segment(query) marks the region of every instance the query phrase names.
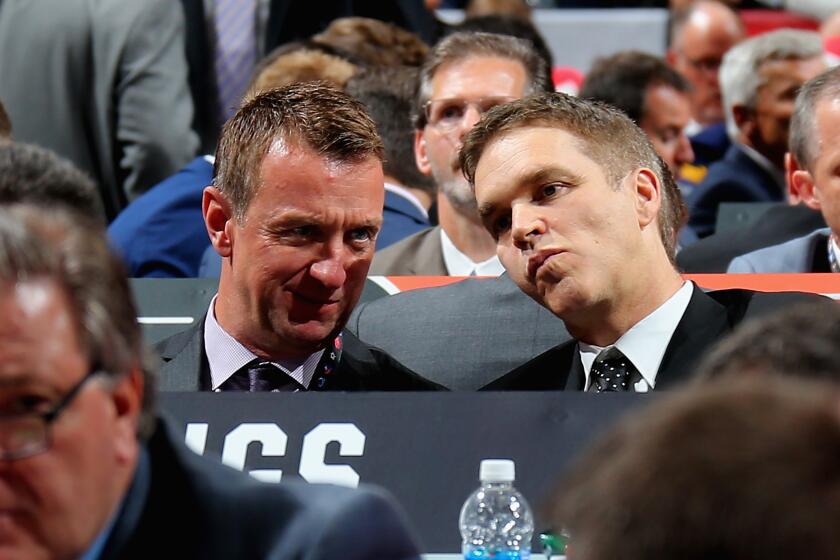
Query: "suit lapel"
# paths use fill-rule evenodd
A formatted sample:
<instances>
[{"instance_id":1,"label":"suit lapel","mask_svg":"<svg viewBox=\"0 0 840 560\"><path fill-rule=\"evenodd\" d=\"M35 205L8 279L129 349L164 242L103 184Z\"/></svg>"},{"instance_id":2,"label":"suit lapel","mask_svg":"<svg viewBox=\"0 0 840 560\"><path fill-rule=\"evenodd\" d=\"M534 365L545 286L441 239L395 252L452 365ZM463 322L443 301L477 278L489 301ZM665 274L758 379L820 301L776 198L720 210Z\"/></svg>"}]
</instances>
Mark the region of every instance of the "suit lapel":
<instances>
[{"instance_id":1,"label":"suit lapel","mask_svg":"<svg viewBox=\"0 0 840 560\"><path fill-rule=\"evenodd\" d=\"M693 294L686 310L676 328L667 347L656 378L656 389L668 388L689 377L694 367L705 352L731 328L727 308L711 298L695 285Z\"/></svg>"},{"instance_id":2,"label":"suit lapel","mask_svg":"<svg viewBox=\"0 0 840 560\"><path fill-rule=\"evenodd\" d=\"M585 387L585 374L580 355L576 341L570 341L569 345L572 351L571 364L566 375L565 385L564 389L568 391L583 391Z\"/></svg>"},{"instance_id":3,"label":"suit lapel","mask_svg":"<svg viewBox=\"0 0 840 560\"><path fill-rule=\"evenodd\" d=\"M164 363L161 368L158 382L160 391L197 391L210 388L204 386L209 375L209 367L204 346L204 316L190 329L168 339L160 350L160 356Z\"/></svg>"},{"instance_id":4,"label":"suit lapel","mask_svg":"<svg viewBox=\"0 0 840 560\"><path fill-rule=\"evenodd\" d=\"M433 275L444 276L448 275L443 256L441 240L441 230L440 226L436 226L425 235L416 252L412 264L415 268L411 274L418 274L422 272L423 275Z\"/></svg>"}]
</instances>

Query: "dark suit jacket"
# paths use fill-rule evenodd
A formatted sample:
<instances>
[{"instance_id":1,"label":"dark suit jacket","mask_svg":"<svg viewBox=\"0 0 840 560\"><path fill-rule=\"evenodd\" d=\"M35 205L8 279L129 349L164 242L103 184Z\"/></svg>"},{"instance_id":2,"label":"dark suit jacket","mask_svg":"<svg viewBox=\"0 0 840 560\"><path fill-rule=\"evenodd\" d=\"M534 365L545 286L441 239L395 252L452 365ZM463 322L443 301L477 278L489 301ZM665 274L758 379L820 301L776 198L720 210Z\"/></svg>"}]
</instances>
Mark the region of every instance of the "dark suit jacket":
<instances>
[{"instance_id":1,"label":"dark suit jacket","mask_svg":"<svg viewBox=\"0 0 840 560\"><path fill-rule=\"evenodd\" d=\"M418 391L443 389L438 385L424 379L406 368L380 349L366 345L346 329L343 333L343 350L338 367L328 378L327 385L322 390L353 391ZM204 318L194 327L163 340L156 345L162 364L159 369L159 389L163 391L189 391L210 390L210 373L204 345Z\"/></svg>"},{"instance_id":2,"label":"dark suit jacket","mask_svg":"<svg viewBox=\"0 0 840 560\"><path fill-rule=\"evenodd\" d=\"M442 227L436 226L412 235L375 254L369 273L371 275L408 275L445 276L449 275L444 262L440 233Z\"/></svg>"},{"instance_id":3,"label":"dark suit jacket","mask_svg":"<svg viewBox=\"0 0 840 560\"><path fill-rule=\"evenodd\" d=\"M437 37L437 23L421 0L394 0L387 2L368 0L333 0L318 3L315 11L310 3L291 0L271 0L264 45L260 45L259 57L266 55L278 46L292 41L306 39L326 28L333 19L355 15L388 21L419 34L428 44L433 44ZM186 18L186 46L190 91L195 104L194 128L201 138L201 153L214 153L215 143L222 123L218 122L218 102L214 74L214 39L210 34L203 0L181 0Z\"/></svg>"},{"instance_id":4,"label":"dark suit jacket","mask_svg":"<svg viewBox=\"0 0 840 560\"><path fill-rule=\"evenodd\" d=\"M770 313L788 305L823 298L818 295L793 292L789 293L765 293L739 289L723 290L705 293L695 286L690 302L667 347L656 377L656 389L668 389L687 379L695 366L706 351L743 321ZM585 381L583 368L575 339L553 348L483 388L485 390L583 390Z\"/></svg>"},{"instance_id":5,"label":"dark suit jacket","mask_svg":"<svg viewBox=\"0 0 840 560\"><path fill-rule=\"evenodd\" d=\"M298 482L267 484L195 454L173 438L161 421L147 445L143 465L139 467L99 560L167 558L212 560L217 559L329 560L340 559L370 560L419 558L417 549L400 513L389 496L377 489L362 487L356 490L325 485L309 485Z\"/></svg>"},{"instance_id":6,"label":"dark suit jacket","mask_svg":"<svg viewBox=\"0 0 840 560\"><path fill-rule=\"evenodd\" d=\"M125 262L130 277L171 277L182 278L197 277L202 254L210 245L202 213L201 202L204 188L212 183L213 166L203 156L195 159L177 173L157 185L129 205L108 228L109 237Z\"/></svg>"},{"instance_id":7,"label":"dark suit jacket","mask_svg":"<svg viewBox=\"0 0 840 560\"><path fill-rule=\"evenodd\" d=\"M400 195L386 190L383 217L383 224L377 238L376 249L381 250L409 236L431 227L428 217L423 215L415 205Z\"/></svg>"},{"instance_id":8,"label":"dark suit jacket","mask_svg":"<svg viewBox=\"0 0 840 560\"><path fill-rule=\"evenodd\" d=\"M785 194L772 175L753 161L737 144L733 144L727 151L723 159L711 165L705 178L692 192L688 199L689 213L689 225L701 239L714 233L719 203L725 202L780 202L784 200Z\"/></svg>"},{"instance_id":9,"label":"dark suit jacket","mask_svg":"<svg viewBox=\"0 0 840 560\"><path fill-rule=\"evenodd\" d=\"M724 273L732 260L738 256L765 247L781 243L807 234L826 225L821 213L802 205L793 206L781 205L769 209L755 224L733 230L716 233L685 248L677 254L677 264L681 271L688 273Z\"/></svg>"},{"instance_id":10,"label":"dark suit jacket","mask_svg":"<svg viewBox=\"0 0 840 560\"><path fill-rule=\"evenodd\" d=\"M414 290L360 304L356 307L347 327L364 340L378 347L424 377L453 390L476 390L552 347L570 338L561 320L522 292L510 279L506 273L498 278L469 278L445 286Z\"/></svg>"}]
</instances>

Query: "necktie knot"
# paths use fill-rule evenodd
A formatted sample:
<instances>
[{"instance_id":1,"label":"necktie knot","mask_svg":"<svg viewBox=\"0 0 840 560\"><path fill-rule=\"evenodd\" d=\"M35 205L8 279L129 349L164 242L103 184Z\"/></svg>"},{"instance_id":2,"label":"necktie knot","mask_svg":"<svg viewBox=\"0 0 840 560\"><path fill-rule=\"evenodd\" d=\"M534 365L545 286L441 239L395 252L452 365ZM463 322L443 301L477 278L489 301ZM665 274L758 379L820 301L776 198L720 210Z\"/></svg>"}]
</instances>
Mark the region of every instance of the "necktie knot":
<instances>
[{"instance_id":1,"label":"necktie knot","mask_svg":"<svg viewBox=\"0 0 840 560\"><path fill-rule=\"evenodd\" d=\"M629 359L617 348L611 347L600 352L593 363L590 374L590 383L589 392L615 392L628 391L633 378L638 371Z\"/></svg>"},{"instance_id":2,"label":"necktie knot","mask_svg":"<svg viewBox=\"0 0 840 560\"><path fill-rule=\"evenodd\" d=\"M303 386L274 364L263 360L255 359L244 366L232 376L222 385L221 389L231 391L268 392L290 392L304 390Z\"/></svg>"}]
</instances>

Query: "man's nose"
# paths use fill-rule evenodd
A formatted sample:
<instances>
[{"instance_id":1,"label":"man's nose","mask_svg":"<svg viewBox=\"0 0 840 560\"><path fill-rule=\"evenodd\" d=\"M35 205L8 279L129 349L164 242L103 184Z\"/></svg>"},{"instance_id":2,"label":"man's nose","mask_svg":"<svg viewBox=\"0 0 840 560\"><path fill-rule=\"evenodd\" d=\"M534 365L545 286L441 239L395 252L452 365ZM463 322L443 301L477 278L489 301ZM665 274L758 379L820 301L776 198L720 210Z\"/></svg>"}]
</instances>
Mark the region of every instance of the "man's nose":
<instances>
[{"instance_id":1,"label":"man's nose","mask_svg":"<svg viewBox=\"0 0 840 560\"><path fill-rule=\"evenodd\" d=\"M337 289L343 286L345 282L347 274L345 266L346 262L343 249L328 248L324 254L310 266L310 275L325 287L331 289Z\"/></svg>"},{"instance_id":2,"label":"man's nose","mask_svg":"<svg viewBox=\"0 0 840 560\"><path fill-rule=\"evenodd\" d=\"M470 103L466 108L460 124L459 133L459 140L463 141L466 135L475 125L481 119L481 112L474 103Z\"/></svg>"},{"instance_id":3,"label":"man's nose","mask_svg":"<svg viewBox=\"0 0 840 560\"><path fill-rule=\"evenodd\" d=\"M680 133L678 141L679 142L676 154L676 164L678 167L684 164L693 162L695 157L690 141L685 133Z\"/></svg>"},{"instance_id":4,"label":"man's nose","mask_svg":"<svg viewBox=\"0 0 840 560\"><path fill-rule=\"evenodd\" d=\"M511 221L511 230L513 242L516 247L522 251L532 249L535 242L546 230L545 223L540 214L538 209L530 205L516 205L512 210Z\"/></svg>"}]
</instances>

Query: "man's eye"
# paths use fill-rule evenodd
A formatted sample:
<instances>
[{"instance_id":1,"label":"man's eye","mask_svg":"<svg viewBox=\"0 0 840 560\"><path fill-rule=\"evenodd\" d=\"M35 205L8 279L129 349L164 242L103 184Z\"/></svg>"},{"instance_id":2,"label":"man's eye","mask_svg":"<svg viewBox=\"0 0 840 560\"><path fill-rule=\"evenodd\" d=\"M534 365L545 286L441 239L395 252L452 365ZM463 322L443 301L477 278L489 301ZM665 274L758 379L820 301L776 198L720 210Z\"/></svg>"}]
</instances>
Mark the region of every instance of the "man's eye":
<instances>
[{"instance_id":1,"label":"man's eye","mask_svg":"<svg viewBox=\"0 0 840 560\"><path fill-rule=\"evenodd\" d=\"M541 196L544 198L550 197L555 195L559 189L558 185L554 184L550 184L542 187L541 192Z\"/></svg>"},{"instance_id":2,"label":"man's eye","mask_svg":"<svg viewBox=\"0 0 840 560\"><path fill-rule=\"evenodd\" d=\"M448 106L442 107L439 113L439 119L447 120L454 119L460 119L464 113L460 105L448 105Z\"/></svg>"},{"instance_id":3,"label":"man's eye","mask_svg":"<svg viewBox=\"0 0 840 560\"><path fill-rule=\"evenodd\" d=\"M366 228L360 229L354 230L350 232L350 237L353 242L364 242L372 240L375 234L370 230Z\"/></svg>"},{"instance_id":4,"label":"man's eye","mask_svg":"<svg viewBox=\"0 0 840 560\"><path fill-rule=\"evenodd\" d=\"M511 225L511 220L510 215L506 215L498 218L493 222L493 233L497 237L509 229Z\"/></svg>"},{"instance_id":5,"label":"man's eye","mask_svg":"<svg viewBox=\"0 0 840 560\"><path fill-rule=\"evenodd\" d=\"M312 236L315 232L315 226L298 226L300 227L291 228L288 232L295 236L303 237L307 237Z\"/></svg>"}]
</instances>

